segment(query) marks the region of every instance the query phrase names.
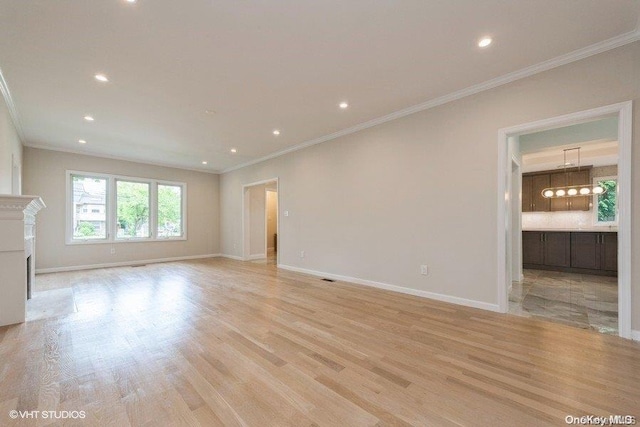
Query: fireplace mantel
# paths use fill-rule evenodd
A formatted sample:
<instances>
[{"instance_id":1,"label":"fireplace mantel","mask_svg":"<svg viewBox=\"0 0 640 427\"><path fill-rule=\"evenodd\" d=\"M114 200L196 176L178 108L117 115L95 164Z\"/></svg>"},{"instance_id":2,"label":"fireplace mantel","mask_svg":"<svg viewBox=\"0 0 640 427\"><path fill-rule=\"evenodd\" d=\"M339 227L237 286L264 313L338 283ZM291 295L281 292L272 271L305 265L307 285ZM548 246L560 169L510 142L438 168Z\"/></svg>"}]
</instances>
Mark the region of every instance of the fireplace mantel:
<instances>
[{"instance_id":1,"label":"fireplace mantel","mask_svg":"<svg viewBox=\"0 0 640 427\"><path fill-rule=\"evenodd\" d=\"M0 195L0 326L24 322L26 317L27 281L33 282L34 275L35 239L36 233L35 216L45 205L41 198L37 196L22 196ZM27 271L31 272L29 278L27 275Z\"/></svg>"}]
</instances>

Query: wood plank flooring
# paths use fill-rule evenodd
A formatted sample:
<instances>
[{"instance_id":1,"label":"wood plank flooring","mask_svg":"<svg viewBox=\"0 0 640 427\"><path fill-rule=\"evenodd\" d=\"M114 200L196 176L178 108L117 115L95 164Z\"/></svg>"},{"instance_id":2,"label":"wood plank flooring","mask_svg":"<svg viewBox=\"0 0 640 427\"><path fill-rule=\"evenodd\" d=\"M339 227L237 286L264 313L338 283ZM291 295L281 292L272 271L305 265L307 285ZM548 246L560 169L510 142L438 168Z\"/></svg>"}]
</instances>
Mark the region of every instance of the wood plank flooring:
<instances>
[{"instance_id":1,"label":"wood plank flooring","mask_svg":"<svg viewBox=\"0 0 640 427\"><path fill-rule=\"evenodd\" d=\"M640 343L542 321L492 313L341 282L329 283L314 277L278 270L272 266L221 259L207 260L36 276L36 291L70 288L75 311L69 312L67 303L62 314L0 329L0 425L45 425L52 420L10 420L9 410L86 411L83 420L53 420L55 425L333 426L565 425L565 416L628 414L640 417Z\"/></svg>"}]
</instances>

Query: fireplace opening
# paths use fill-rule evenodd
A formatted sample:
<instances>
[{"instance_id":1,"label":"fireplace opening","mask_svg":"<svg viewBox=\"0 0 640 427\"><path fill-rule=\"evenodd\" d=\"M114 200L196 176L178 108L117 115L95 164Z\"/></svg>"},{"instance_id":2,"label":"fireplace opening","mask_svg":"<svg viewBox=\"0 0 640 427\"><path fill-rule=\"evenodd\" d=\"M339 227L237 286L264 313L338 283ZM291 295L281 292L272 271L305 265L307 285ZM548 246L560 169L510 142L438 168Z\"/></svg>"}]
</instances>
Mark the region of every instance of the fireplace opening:
<instances>
[{"instance_id":1,"label":"fireplace opening","mask_svg":"<svg viewBox=\"0 0 640 427\"><path fill-rule=\"evenodd\" d=\"M28 256L26 260L26 266L27 286L27 299L31 299L32 285L32 279L31 268L32 270L31 264L32 256Z\"/></svg>"}]
</instances>

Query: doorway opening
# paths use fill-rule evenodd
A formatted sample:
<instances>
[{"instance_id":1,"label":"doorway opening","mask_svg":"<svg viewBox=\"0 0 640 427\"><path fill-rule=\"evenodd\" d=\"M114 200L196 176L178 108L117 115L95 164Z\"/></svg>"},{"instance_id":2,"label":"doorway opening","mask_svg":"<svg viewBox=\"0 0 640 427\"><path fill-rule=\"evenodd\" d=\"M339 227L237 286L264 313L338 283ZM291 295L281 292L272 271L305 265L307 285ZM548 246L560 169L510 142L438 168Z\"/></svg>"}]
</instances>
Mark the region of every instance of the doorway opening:
<instances>
[{"instance_id":1,"label":"doorway opening","mask_svg":"<svg viewBox=\"0 0 640 427\"><path fill-rule=\"evenodd\" d=\"M630 248L631 118L631 103L627 102L500 130L499 195L498 300L500 311L631 338Z\"/></svg>"},{"instance_id":2,"label":"doorway opening","mask_svg":"<svg viewBox=\"0 0 640 427\"><path fill-rule=\"evenodd\" d=\"M278 192L278 178L243 185L243 259L249 261L277 266L278 260L279 238Z\"/></svg>"}]
</instances>

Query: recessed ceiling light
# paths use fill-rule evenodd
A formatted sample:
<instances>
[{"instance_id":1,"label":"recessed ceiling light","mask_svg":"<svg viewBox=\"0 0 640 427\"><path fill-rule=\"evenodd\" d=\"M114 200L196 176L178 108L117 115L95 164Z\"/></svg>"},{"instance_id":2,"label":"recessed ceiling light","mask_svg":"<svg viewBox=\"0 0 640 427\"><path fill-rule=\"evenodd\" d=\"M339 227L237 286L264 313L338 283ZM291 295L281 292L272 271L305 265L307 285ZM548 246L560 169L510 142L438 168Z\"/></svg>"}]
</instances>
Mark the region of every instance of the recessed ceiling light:
<instances>
[{"instance_id":1,"label":"recessed ceiling light","mask_svg":"<svg viewBox=\"0 0 640 427\"><path fill-rule=\"evenodd\" d=\"M273 135L280 135L280 131L276 129L277 130L273 130Z\"/></svg>"},{"instance_id":2,"label":"recessed ceiling light","mask_svg":"<svg viewBox=\"0 0 640 427\"><path fill-rule=\"evenodd\" d=\"M101 82L107 82L109 81L107 77L103 74L97 74L93 77L97 80Z\"/></svg>"},{"instance_id":3,"label":"recessed ceiling light","mask_svg":"<svg viewBox=\"0 0 640 427\"><path fill-rule=\"evenodd\" d=\"M86 115L85 117L84 115L84 120L86 121L90 121L90 122L94 121L94 118L92 116Z\"/></svg>"},{"instance_id":4,"label":"recessed ceiling light","mask_svg":"<svg viewBox=\"0 0 640 427\"><path fill-rule=\"evenodd\" d=\"M126 2L131 3L136 3L137 0L126 0Z\"/></svg>"},{"instance_id":5,"label":"recessed ceiling light","mask_svg":"<svg viewBox=\"0 0 640 427\"><path fill-rule=\"evenodd\" d=\"M203 166L204 165L207 165L209 163L206 161L202 161Z\"/></svg>"},{"instance_id":6,"label":"recessed ceiling light","mask_svg":"<svg viewBox=\"0 0 640 427\"><path fill-rule=\"evenodd\" d=\"M205 113L208 114L213 114L217 113L214 111L216 110L209 109L205 110Z\"/></svg>"},{"instance_id":7,"label":"recessed ceiling light","mask_svg":"<svg viewBox=\"0 0 640 427\"><path fill-rule=\"evenodd\" d=\"M348 108L349 104L346 102L341 102L339 105L339 106L341 109L345 109Z\"/></svg>"},{"instance_id":8,"label":"recessed ceiling light","mask_svg":"<svg viewBox=\"0 0 640 427\"><path fill-rule=\"evenodd\" d=\"M82 144L86 144L86 140L81 139L77 141L79 142L78 143Z\"/></svg>"},{"instance_id":9,"label":"recessed ceiling light","mask_svg":"<svg viewBox=\"0 0 640 427\"><path fill-rule=\"evenodd\" d=\"M489 46L492 42L492 38L488 37L484 37L486 38L482 38L478 43L478 46L482 48Z\"/></svg>"},{"instance_id":10,"label":"recessed ceiling light","mask_svg":"<svg viewBox=\"0 0 640 427\"><path fill-rule=\"evenodd\" d=\"M229 152L233 153L237 153L237 149L235 148L233 148L229 150L231 151Z\"/></svg>"}]
</instances>

